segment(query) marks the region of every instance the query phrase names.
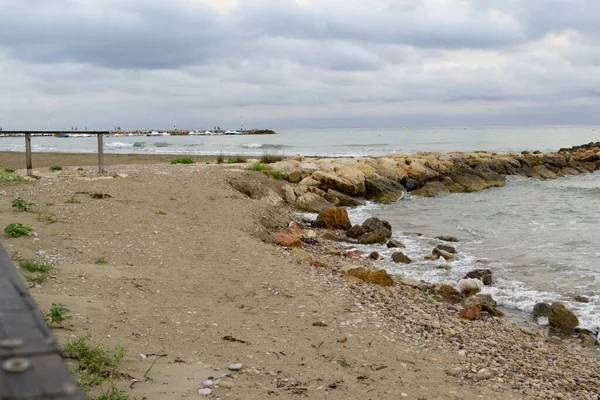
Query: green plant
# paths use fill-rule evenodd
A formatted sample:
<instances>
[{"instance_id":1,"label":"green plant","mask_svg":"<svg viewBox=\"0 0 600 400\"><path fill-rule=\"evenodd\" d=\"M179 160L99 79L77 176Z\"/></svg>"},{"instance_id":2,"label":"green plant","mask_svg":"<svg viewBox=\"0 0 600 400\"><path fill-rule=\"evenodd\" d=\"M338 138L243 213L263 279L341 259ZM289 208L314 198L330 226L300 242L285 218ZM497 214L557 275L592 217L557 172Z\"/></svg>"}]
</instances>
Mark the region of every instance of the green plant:
<instances>
[{"instance_id":1,"label":"green plant","mask_svg":"<svg viewBox=\"0 0 600 400\"><path fill-rule=\"evenodd\" d=\"M100 265L107 264L108 262L104 257L100 257L100 258L95 259L94 263Z\"/></svg>"},{"instance_id":2,"label":"green plant","mask_svg":"<svg viewBox=\"0 0 600 400\"><path fill-rule=\"evenodd\" d=\"M87 191L78 191L74 193L77 194L83 194L88 195L91 193Z\"/></svg>"},{"instance_id":3,"label":"green plant","mask_svg":"<svg viewBox=\"0 0 600 400\"><path fill-rule=\"evenodd\" d=\"M160 210L159 210L155 212L155 214L160 215L166 215L166 213Z\"/></svg>"},{"instance_id":4,"label":"green plant","mask_svg":"<svg viewBox=\"0 0 600 400\"><path fill-rule=\"evenodd\" d=\"M72 204L77 204L82 202L78 200L77 199L73 197L65 201L65 203Z\"/></svg>"},{"instance_id":5,"label":"green plant","mask_svg":"<svg viewBox=\"0 0 600 400\"><path fill-rule=\"evenodd\" d=\"M218 155L216 160L217 164L222 164L224 161L224 157L222 153L218 153L220 154Z\"/></svg>"},{"instance_id":6,"label":"green plant","mask_svg":"<svg viewBox=\"0 0 600 400\"><path fill-rule=\"evenodd\" d=\"M2 169L4 170L0 170L0 183L13 182L19 182L23 180L23 177L19 175L14 173L14 170L8 169Z\"/></svg>"},{"instance_id":7,"label":"green plant","mask_svg":"<svg viewBox=\"0 0 600 400\"><path fill-rule=\"evenodd\" d=\"M284 160L284 156L281 154L273 154L266 152L261 156L260 161L260 163L267 164L273 163Z\"/></svg>"},{"instance_id":8,"label":"green plant","mask_svg":"<svg viewBox=\"0 0 600 400\"><path fill-rule=\"evenodd\" d=\"M4 230L5 233L11 235L12 237L27 236L33 230L31 227L23 225L20 223L10 223Z\"/></svg>"},{"instance_id":9,"label":"green plant","mask_svg":"<svg viewBox=\"0 0 600 400\"><path fill-rule=\"evenodd\" d=\"M81 167L79 167L78 166L77 171L82 171L85 169Z\"/></svg>"},{"instance_id":10,"label":"green plant","mask_svg":"<svg viewBox=\"0 0 600 400\"><path fill-rule=\"evenodd\" d=\"M25 259L27 260L22 260L18 262L19 267L26 270L30 272L40 272L45 273L49 272L54 268L52 265L39 263L38 261L29 259Z\"/></svg>"},{"instance_id":11,"label":"green plant","mask_svg":"<svg viewBox=\"0 0 600 400\"><path fill-rule=\"evenodd\" d=\"M19 197L11 201L12 208L13 208L20 212L29 211L30 208L35 205L35 204L31 202L27 202L24 198Z\"/></svg>"},{"instance_id":12,"label":"green plant","mask_svg":"<svg viewBox=\"0 0 600 400\"><path fill-rule=\"evenodd\" d=\"M183 157L181 158L177 158L171 161L171 164L191 164L195 163L191 158L187 157Z\"/></svg>"},{"instance_id":13,"label":"green plant","mask_svg":"<svg viewBox=\"0 0 600 400\"><path fill-rule=\"evenodd\" d=\"M62 170L62 167L57 165L56 165L49 167L50 171L58 171Z\"/></svg>"},{"instance_id":14,"label":"green plant","mask_svg":"<svg viewBox=\"0 0 600 400\"><path fill-rule=\"evenodd\" d=\"M91 332L85 336L81 336L74 341L67 344L64 349L65 356L79 361L79 366L78 370L80 387L89 386L100 383L105 380L110 380L118 376L118 365L124 357L127 351L122 345L118 345L112 349L106 347L101 344L92 345L89 341L91 337Z\"/></svg>"},{"instance_id":15,"label":"green plant","mask_svg":"<svg viewBox=\"0 0 600 400\"><path fill-rule=\"evenodd\" d=\"M128 400L130 399L129 394L116 388L115 386L111 386L108 390L109 391L102 391L101 394L94 398L94 400Z\"/></svg>"},{"instance_id":16,"label":"green plant","mask_svg":"<svg viewBox=\"0 0 600 400\"><path fill-rule=\"evenodd\" d=\"M205 161L205 164L212 164L208 161Z\"/></svg>"},{"instance_id":17,"label":"green plant","mask_svg":"<svg viewBox=\"0 0 600 400\"><path fill-rule=\"evenodd\" d=\"M247 161L248 160L244 157L239 155L235 155L228 158L228 162L229 164L240 163L246 163Z\"/></svg>"},{"instance_id":18,"label":"green plant","mask_svg":"<svg viewBox=\"0 0 600 400\"><path fill-rule=\"evenodd\" d=\"M72 319L72 316L68 315L70 312L70 310L61 304L52 303L52 306L49 311L45 316L45 319L50 327L53 323L62 327L62 323L66 320Z\"/></svg>"},{"instance_id":19,"label":"green plant","mask_svg":"<svg viewBox=\"0 0 600 400\"><path fill-rule=\"evenodd\" d=\"M283 179L283 175L281 171L275 170L271 170L269 171L272 177L278 180L279 180Z\"/></svg>"},{"instance_id":20,"label":"green plant","mask_svg":"<svg viewBox=\"0 0 600 400\"><path fill-rule=\"evenodd\" d=\"M42 209L38 211L37 216L37 220L41 222L53 223L58 221L58 219L55 213L48 211L44 209Z\"/></svg>"},{"instance_id":21,"label":"green plant","mask_svg":"<svg viewBox=\"0 0 600 400\"><path fill-rule=\"evenodd\" d=\"M25 275L25 279L29 282L40 285L44 283L47 279L49 276L49 272L41 272L43 273L35 274L31 274Z\"/></svg>"},{"instance_id":22,"label":"green plant","mask_svg":"<svg viewBox=\"0 0 600 400\"><path fill-rule=\"evenodd\" d=\"M255 171L259 172L266 171L272 176L276 179L282 179L283 175L280 171L276 170L274 170L271 166L259 163L254 163L256 164L252 164L249 168L251 171Z\"/></svg>"}]
</instances>

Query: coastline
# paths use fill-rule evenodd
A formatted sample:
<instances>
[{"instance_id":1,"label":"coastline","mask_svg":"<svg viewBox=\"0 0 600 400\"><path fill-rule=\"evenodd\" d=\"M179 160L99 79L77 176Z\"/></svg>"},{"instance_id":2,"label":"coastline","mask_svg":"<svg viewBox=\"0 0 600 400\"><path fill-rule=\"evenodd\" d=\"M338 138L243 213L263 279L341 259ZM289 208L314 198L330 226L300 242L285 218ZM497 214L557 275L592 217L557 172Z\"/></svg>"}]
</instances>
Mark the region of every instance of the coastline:
<instances>
[{"instance_id":1,"label":"coastline","mask_svg":"<svg viewBox=\"0 0 600 400\"><path fill-rule=\"evenodd\" d=\"M204 368L206 377L225 373L227 362L239 361L255 368L226 378L235 382L235 389L216 388L215 393L230 394L230 398L263 398L269 389L286 398L307 391L317 397L346 398L362 393L382 398L429 396L433 398L534 398L542 393L557 398L597 398L598 388L592 365L598 361L495 318L465 322L418 283L397 278L394 286L386 288L344 281L338 271L369 264L365 259L340 258L345 246L322 236L329 232L319 231L319 244L305 248L335 264L336 268L310 267L305 254L276 248L260 242L269 240L271 233L285 227L294 216L284 205L282 186L265 175L198 164L191 166L164 165L174 156L142 157L135 161L149 165L111 165L107 177L119 173L123 178L103 179L88 171L80 177L70 168L55 174L45 172L39 182L3 186L1 217L3 225L15 218L7 201L19 194L58 214L58 223L42 223L29 213L23 215L40 235L36 238L3 240L14 258L46 257L58 265L56 277L32 291L45 310L53 300L66 303L78 313L70 328L79 333L91 330L108 343L126 343L131 351L124 364L128 374L139 378L149 363L134 356L164 350L170 357L158 361L155 368L166 388L149 381L132 384L136 396L164 389L163 398L177 398L180 394L193 395L201 387L197 364ZM63 203L79 189L109 193L112 197L106 200L80 199L80 204ZM50 153L46 163L78 166L83 160L67 160L65 155ZM93 265L92 258L103 255L110 261L106 266ZM227 334L251 343L222 343ZM55 330L63 342L73 335L69 332ZM95 165L95 155L89 154L90 165ZM568 367L575 357L578 368ZM311 325L323 321L325 328ZM510 370L516 365L521 372Z\"/></svg>"}]
</instances>

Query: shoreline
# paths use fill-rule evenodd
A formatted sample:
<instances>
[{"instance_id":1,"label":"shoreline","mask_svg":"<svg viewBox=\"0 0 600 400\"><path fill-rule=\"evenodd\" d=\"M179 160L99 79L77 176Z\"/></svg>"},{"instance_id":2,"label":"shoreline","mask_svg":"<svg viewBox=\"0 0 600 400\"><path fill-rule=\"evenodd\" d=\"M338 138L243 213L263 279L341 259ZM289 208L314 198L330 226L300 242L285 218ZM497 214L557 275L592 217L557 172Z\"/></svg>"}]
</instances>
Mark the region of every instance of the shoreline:
<instances>
[{"instance_id":1,"label":"shoreline","mask_svg":"<svg viewBox=\"0 0 600 400\"><path fill-rule=\"evenodd\" d=\"M136 355L162 351L170 356L157 362L151 375L156 381L137 382L131 392L137 396L161 393L162 398L178 398L183 394L196 396L202 380L214 375L235 383L234 389L214 387L215 394L236 399L263 399L270 389L284 398L293 398L307 390L311 397L345 398L423 396L430 398L537 398L542 393L558 398L596 398L600 391L594 369L598 357L588 359L583 350L577 352L492 316L473 321L460 320L457 313L420 284L397 276L390 287L347 281L339 273L369 263L366 259L341 257L347 249L319 230L315 243L307 239L302 246L316 260L322 259L331 266L312 266L304 253L263 244L296 217L285 205L285 183L257 173L200 164L185 166L147 163L152 159L142 159L139 164L109 166L106 177L87 171L80 176L69 169L54 174L45 170L38 182L2 186L0 219L4 225L17 217L35 227L39 237L3 240L13 258L42 258L58 265L55 278L31 290L45 311L52 301L63 302L73 309L76 317L70 326L77 334L93 331L94 337L111 344L125 343L130 350L123 367L126 373L140 379L150 362ZM12 213L7 201L18 195L37 202L38 207L57 214L58 223L38 222L35 213ZM242 362L247 372L225 373L229 362ZM110 193L111 199L90 200L82 191ZM62 344L74 333L56 329ZM223 342L225 335L241 339L251 344ZM94 265L95 257L106 257L109 265ZM53 152L48 161L51 166L57 158ZM81 203L64 203L71 196ZM575 357L577 366L568 367ZM549 373L541 376L538 367Z\"/></svg>"}]
</instances>

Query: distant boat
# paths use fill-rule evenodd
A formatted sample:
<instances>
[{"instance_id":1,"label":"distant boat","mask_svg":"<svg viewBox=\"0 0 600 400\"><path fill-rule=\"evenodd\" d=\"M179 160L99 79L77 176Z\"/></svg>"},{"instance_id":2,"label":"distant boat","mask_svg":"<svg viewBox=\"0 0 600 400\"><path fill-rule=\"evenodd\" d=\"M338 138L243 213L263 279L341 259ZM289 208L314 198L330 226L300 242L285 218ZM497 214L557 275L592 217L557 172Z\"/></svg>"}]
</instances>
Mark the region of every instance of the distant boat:
<instances>
[{"instance_id":1,"label":"distant boat","mask_svg":"<svg viewBox=\"0 0 600 400\"><path fill-rule=\"evenodd\" d=\"M161 134L160 133L156 131L152 131L152 132L146 135L147 136L161 136Z\"/></svg>"},{"instance_id":2,"label":"distant boat","mask_svg":"<svg viewBox=\"0 0 600 400\"><path fill-rule=\"evenodd\" d=\"M240 131L234 130L227 130L225 133L225 135L243 135L244 133Z\"/></svg>"},{"instance_id":3,"label":"distant boat","mask_svg":"<svg viewBox=\"0 0 600 400\"><path fill-rule=\"evenodd\" d=\"M70 136L67 134L59 134L55 137L62 138L67 138Z\"/></svg>"}]
</instances>

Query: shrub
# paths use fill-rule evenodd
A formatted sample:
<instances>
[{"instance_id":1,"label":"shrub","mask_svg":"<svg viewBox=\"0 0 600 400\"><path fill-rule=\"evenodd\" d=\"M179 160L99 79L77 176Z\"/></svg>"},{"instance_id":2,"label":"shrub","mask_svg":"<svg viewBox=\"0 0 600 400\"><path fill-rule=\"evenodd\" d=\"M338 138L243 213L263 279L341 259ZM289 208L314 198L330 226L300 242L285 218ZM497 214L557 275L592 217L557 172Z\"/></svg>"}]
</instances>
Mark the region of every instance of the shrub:
<instances>
[{"instance_id":1,"label":"shrub","mask_svg":"<svg viewBox=\"0 0 600 400\"><path fill-rule=\"evenodd\" d=\"M222 164L224 161L224 157L222 153L220 153L217 157L216 161L218 165L219 164Z\"/></svg>"},{"instance_id":2,"label":"shrub","mask_svg":"<svg viewBox=\"0 0 600 400\"><path fill-rule=\"evenodd\" d=\"M13 169L9 168L5 168L3 171L7 173L13 173L16 171Z\"/></svg>"},{"instance_id":3,"label":"shrub","mask_svg":"<svg viewBox=\"0 0 600 400\"><path fill-rule=\"evenodd\" d=\"M56 325L62 326L62 324L65 320L72 319L72 316L68 315L70 312L70 310L61 304L52 303L52 307L49 311L45 316L45 319L49 326L53 324L58 324Z\"/></svg>"},{"instance_id":4,"label":"shrub","mask_svg":"<svg viewBox=\"0 0 600 400\"><path fill-rule=\"evenodd\" d=\"M112 349L106 348L101 344L91 345L88 340L91 338L91 332L85 336L81 336L74 341L69 343L65 346L64 353L68 357L79 361L79 372L88 385L97 384L104 380L110 380L118 375L117 367L126 354L126 349L121 344Z\"/></svg>"},{"instance_id":5,"label":"shrub","mask_svg":"<svg viewBox=\"0 0 600 400\"><path fill-rule=\"evenodd\" d=\"M13 237L27 236L33 230L31 227L23 225L20 223L10 223L4 230L5 233L10 235Z\"/></svg>"},{"instance_id":6,"label":"shrub","mask_svg":"<svg viewBox=\"0 0 600 400\"><path fill-rule=\"evenodd\" d=\"M17 211L21 212L25 211L29 211L30 208L35 205L35 204L31 202L27 202L24 198L19 197L11 201L12 208L13 208Z\"/></svg>"},{"instance_id":7,"label":"shrub","mask_svg":"<svg viewBox=\"0 0 600 400\"><path fill-rule=\"evenodd\" d=\"M171 164L191 164L195 163L191 158L187 157L183 157L181 158L177 158L171 161Z\"/></svg>"},{"instance_id":8,"label":"shrub","mask_svg":"<svg viewBox=\"0 0 600 400\"><path fill-rule=\"evenodd\" d=\"M49 169L51 170L49 171L58 171L62 170L62 167L57 165L53 166L52 165Z\"/></svg>"},{"instance_id":9,"label":"shrub","mask_svg":"<svg viewBox=\"0 0 600 400\"><path fill-rule=\"evenodd\" d=\"M14 173L14 170L8 169L2 169L4 170L0 170L0 183L11 182L19 182L23 180L23 177Z\"/></svg>"},{"instance_id":10,"label":"shrub","mask_svg":"<svg viewBox=\"0 0 600 400\"><path fill-rule=\"evenodd\" d=\"M271 154L266 152L261 156L260 161L260 163L267 164L276 163L274 162L282 161L284 158L282 154Z\"/></svg>"},{"instance_id":11,"label":"shrub","mask_svg":"<svg viewBox=\"0 0 600 400\"><path fill-rule=\"evenodd\" d=\"M25 259L27 260L22 260L18 262L19 267L26 270L30 272L40 272L45 273L49 272L54 268L52 265L48 264L39 263L38 261L29 259Z\"/></svg>"},{"instance_id":12,"label":"shrub","mask_svg":"<svg viewBox=\"0 0 600 400\"><path fill-rule=\"evenodd\" d=\"M243 156L239 155L236 155L234 156L229 157L228 162L229 164L240 163L246 163L248 159Z\"/></svg>"},{"instance_id":13,"label":"shrub","mask_svg":"<svg viewBox=\"0 0 600 400\"><path fill-rule=\"evenodd\" d=\"M79 167L78 166L77 171L82 171L85 169L81 167Z\"/></svg>"},{"instance_id":14,"label":"shrub","mask_svg":"<svg viewBox=\"0 0 600 400\"><path fill-rule=\"evenodd\" d=\"M109 262L103 257L99 257L101 258L97 258L94 262L96 264L101 265L106 264Z\"/></svg>"}]
</instances>

